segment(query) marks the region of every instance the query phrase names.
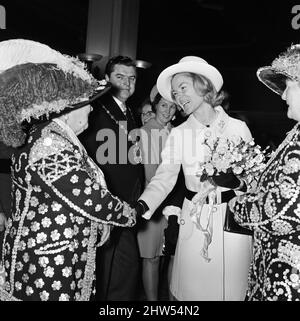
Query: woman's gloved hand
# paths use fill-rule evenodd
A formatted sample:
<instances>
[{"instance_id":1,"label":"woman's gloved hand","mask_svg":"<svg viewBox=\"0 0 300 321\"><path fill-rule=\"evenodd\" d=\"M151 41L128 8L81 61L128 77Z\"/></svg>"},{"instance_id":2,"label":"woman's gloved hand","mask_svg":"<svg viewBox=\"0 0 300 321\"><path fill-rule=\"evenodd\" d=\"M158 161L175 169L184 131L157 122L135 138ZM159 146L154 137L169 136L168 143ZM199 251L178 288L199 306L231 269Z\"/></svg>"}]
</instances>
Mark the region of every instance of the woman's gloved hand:
<instances>
[{"instance_id":1,"label":"woman's gloved hand","mask_svg":"<svg viewBox=\"0 0 300 321\"><path fill-rule=\"evenodd\" d=\"M245 191L246 189L246 185L244 181L239 179L237 176L230 172L224 173L223 172L219 174L211 177L212 181L218 186L227 188L241 191Z\"/></svg>"},{"instance_id":2,"label":"woman's gloved hand","mask_svg":"<svg viewBox=\"0 0 300 321\"><path fill-rule=\"evenodd\" d=\"M140 217L148 211L149 209L148 205L142 200L138 200L132 207L135 209L136 213L136 217L138 218Z\"/></svg>"}]
</instances>

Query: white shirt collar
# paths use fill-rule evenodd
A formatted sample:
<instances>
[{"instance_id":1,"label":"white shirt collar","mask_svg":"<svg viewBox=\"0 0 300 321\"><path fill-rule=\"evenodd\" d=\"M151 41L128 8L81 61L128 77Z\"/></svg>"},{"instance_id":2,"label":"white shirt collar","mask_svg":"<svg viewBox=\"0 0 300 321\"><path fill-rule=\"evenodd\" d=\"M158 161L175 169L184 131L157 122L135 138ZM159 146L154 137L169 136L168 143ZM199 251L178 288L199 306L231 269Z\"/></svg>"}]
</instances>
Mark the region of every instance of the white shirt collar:
<instances>
[{"instance_id":1,"label":"white shirt collar","mask_svg":"<svg viewBox=\"0 0 300 321\"><path fill-rule=\"evenodd\" d=\"M114 96L112 96L115 101L118 105L123 113L126 112L126 108L124 107L125 103L124 103Z\"/></svg>"}]
</instances>

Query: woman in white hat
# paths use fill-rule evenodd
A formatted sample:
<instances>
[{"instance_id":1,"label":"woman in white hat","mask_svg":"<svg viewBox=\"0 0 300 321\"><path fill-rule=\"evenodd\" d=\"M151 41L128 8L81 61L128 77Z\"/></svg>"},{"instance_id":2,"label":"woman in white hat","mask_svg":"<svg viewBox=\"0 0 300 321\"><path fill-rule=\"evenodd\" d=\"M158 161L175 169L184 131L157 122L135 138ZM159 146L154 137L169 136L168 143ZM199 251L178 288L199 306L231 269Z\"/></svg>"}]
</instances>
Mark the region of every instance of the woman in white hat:
<instances>
[{"instance_id":1,"label":"woman in white hat","mask_svg":"<svg viewBox=\"0 0 300 321\"><path fill-rule=\"evenodd\" d=\"M286 101L288 107L287 116L297 122L293 129L289 132L284 140L273 154L259 180L255 193L248 193L233 199L229 204L231 209L234 213L235 220L242 225L254 230L254 249L248 284L247 300L272 301L283 301L300 300L300 186L299 182L300 166L300 45L294 45L273 61L272 65L258 69L257 74L260 81Z\"/></svg>"},{"instance_id":2,"label":"woman in white hat","mask_svg":"<svg viewBox=\"0 0 300 321\"><path fill-rule=\"evenodd\" d=\"M16 148L12 158L12 212L7 221L0 264L0 300L63 301L75 300L84 301L90 300L94 294L96 245L101 246L107 239L110 231L107 225L130 226L135 225L135 212L127 204L111 194L107 189L102 172L87 155L85 150L76 136L87 128L89 113L91 109L89 103L109 89L92 77L79 60L62 54L40 43L28 40L16 39L0 42L0 141Z\"/></svg>"},{"instance_id":3,"label":"woman in white hat","mask_svg":"<svg viewBox=\"0 0 300 321\"><path fill-rule=\"evenodd\" d=\"M181 213L178 219L180 229L175 256L170 290L177 300L244 300L247 286L247 274L250 262L251 244L251 236L224 232L223 227L227 200L234 196L232 189L240 189L244 185L234 176L226 176L225 188L218 187L214 192L210 192L212 187L208 181L203 182L196 176L199 162L204 160L206 152L203 143L205 138L240 136L247 141L251 140L251 134L245 123L239 120L229 117L220 105L223 98L223 93L221 89L223 82L220 72L214 67L199 57L189 56L181 59L178 63L167 68L159 75L157 82L158 91L165 99L175 101L189 116L185 122L171 131L162 154L162 163L158 168L155 175L140 198L136 208L139 214L145 212L144 217L148 219L172 189L176 181L179 170L182 164L185 177L186 193ZM197 192L208 192L207 204L203 205L202 209L196 211L196 217L198 221L194 222L191 215L195 208L193 201L197 200ZM217 201L213 207L211 205L215 196Z\"/></svg>"}]
</instances>

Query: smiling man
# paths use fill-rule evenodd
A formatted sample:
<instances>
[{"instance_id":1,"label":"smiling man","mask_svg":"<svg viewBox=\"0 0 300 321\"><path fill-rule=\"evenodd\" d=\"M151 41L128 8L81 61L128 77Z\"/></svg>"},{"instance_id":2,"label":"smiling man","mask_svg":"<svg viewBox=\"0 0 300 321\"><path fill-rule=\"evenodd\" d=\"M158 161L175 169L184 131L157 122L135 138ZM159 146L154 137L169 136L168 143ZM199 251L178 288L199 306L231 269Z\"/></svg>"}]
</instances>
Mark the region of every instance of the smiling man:
<instances>
[{"instance_id":1,"label":"smiling man","mask_svg":"<svg viewBox=\"0 0 300 321\"><path fill-rule=\"evenodd\" d=\"M130 204L135 203L142 191L144 176L141 163L139 146L133 131L137 126L132 112L126 104L127 99L134 93L136 81L136 68L135 63L131 58L123 56L111 57L106 66L105 77L112 85L110 92L104 95L93 104L93 111L90 115L88 130L80 138L88 153L100 167L104 173L108 187L116 195L122 198ZM122 229L115 227L111 233L110 241L104 246L98 248L96 274L97 280L96 299L114 301L119 300L126 301L136 299L136 292L138 276L138 249L135 229Z\"/></svg>"}]
</instances>

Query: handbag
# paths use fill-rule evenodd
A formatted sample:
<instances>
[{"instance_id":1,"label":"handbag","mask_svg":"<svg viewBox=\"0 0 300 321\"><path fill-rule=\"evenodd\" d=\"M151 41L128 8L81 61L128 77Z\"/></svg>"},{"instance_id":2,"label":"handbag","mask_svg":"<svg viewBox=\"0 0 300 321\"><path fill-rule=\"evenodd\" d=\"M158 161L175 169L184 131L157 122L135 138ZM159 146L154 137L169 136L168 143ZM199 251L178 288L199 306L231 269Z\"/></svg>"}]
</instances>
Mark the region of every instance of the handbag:
<instances>
[{"instance_id":1,"label":"handbag","mask_svg":"<svg viewBox=\"0 0 300 321\"><path fill-rule=\"evenodd\" d=\"M224 227L223 226L224 231L232 233L243 234L253 236L253 231L243 227L238 224L234 219L234 213L230 211L228 204L226 208L225 218Z\"/></svg>"}]
</instances>

